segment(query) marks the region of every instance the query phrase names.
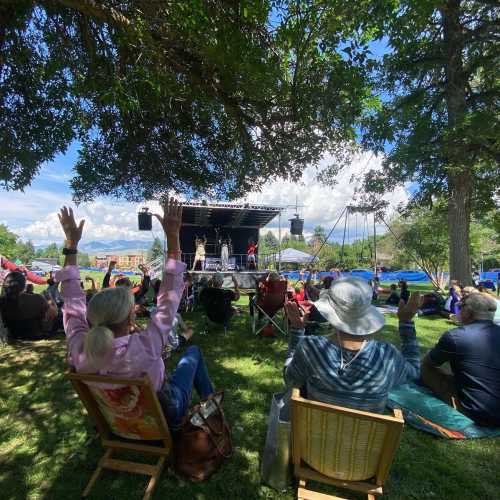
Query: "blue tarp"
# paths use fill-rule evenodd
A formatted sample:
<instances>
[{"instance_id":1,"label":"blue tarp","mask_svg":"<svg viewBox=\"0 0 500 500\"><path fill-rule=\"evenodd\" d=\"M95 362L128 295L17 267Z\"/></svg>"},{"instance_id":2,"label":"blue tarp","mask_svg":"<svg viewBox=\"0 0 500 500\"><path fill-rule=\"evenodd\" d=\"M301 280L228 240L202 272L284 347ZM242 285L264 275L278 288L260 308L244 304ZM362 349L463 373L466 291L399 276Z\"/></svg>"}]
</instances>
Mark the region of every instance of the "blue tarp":
<instances>
[{"instance_id":1,"label":"blue tarp","mask_svg":"<svg viewBox=\"0 0 500 500\"><path fill-rule=\"evenodd\" d=\"M138 275L138 273L131 271L124 271L114 270L113 269L112 274L119 274L129 276L133 276ZM100 269L102 268L92 267L80 267L80 270L85 271L106 272L106 270Z\"/></svg>"},{"instance_id":2,"label":"blue tarp","mask_svg":"<svg viewBox=\"0 0 500 500\"><path fill-rule=\"evenodd\" d=\"M402 270L401 271L385 272L378 273L381 282L397 282L400 280L405 280L409 282L420 283L429 283L430 281L426 274L422 271ZM353 270L355 271L342 273L342 276L357 276L368 280L374 278L374 272L367 270ZM293 280L297 280L301 279L298 271L291 272L285 272L281 273L288 279ZM481 280L491 279L496 283L498 273L493 273L485 272L481 274ZM326 276L334 276L334 273L326 272L322 272L318 273L318 280ZM308 273L304 273L303 279L307 279Z\"/></svg>"}]
</instances>

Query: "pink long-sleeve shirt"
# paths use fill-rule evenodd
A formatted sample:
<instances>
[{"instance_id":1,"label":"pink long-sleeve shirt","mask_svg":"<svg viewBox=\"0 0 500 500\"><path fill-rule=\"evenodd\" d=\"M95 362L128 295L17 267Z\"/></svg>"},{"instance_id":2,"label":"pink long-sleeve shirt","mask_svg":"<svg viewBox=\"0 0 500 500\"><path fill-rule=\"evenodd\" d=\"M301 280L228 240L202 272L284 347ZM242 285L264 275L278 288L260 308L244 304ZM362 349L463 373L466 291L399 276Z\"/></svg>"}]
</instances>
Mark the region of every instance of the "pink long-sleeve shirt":
<instances>
[{"instance_id":1,"label":"pink long-sleeve shirt","mask_svg":"<svg viewBox=\"0 0 500 500\"><path fill-rule=\"evenodd\" d=\"M98 371L99 374L133 378L148 375L154 388L158 391L162 386L165 376L165 367L162 357L163 348L169 343L169 335L184 290L183 273L187 267L184 263L168 258L165 265L164 273L157 300L157 310L152 316L146 329L140 332L116 338L113 342L113 349L105 368ZM69 361L77 372L92 373L97 372L86 360L83 347L85 336L89 328L87 320L86 297L80 285L80 274L77 266L67 266L56 274L56 281L60 281L62 285L61 293L64 300L63 316L65 332L67 339Z\"/></svg>"}]
</instances>

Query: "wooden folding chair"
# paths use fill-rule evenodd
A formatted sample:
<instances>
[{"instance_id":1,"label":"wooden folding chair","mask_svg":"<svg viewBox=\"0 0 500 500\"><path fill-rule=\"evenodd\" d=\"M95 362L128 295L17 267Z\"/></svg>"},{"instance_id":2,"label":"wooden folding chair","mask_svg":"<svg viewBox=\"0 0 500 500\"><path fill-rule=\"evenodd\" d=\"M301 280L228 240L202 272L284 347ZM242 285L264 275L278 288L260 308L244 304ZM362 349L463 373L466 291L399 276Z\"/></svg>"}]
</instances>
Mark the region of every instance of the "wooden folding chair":
<instances>
[{"instance_id":1,"label":"wooden folding chair","mask_svg":"<svg viewBox=\"0 0 500 500\"><path fill-rule=\"evenodd\" d=\"M399 444L404 422L401 410L394 410L394 416L371 413L308 400L301 397L298 389L293 389L291 411L292 455L295 476L299 479L298 499L321 500L340 498L306 489L306 481L312 480L359 492L365 493L369 500L374 500L376 495L382 495L384 485Z\"/></svg>"},{"instance_id":2,"label":"wooden folding chair","mask_svg":"<svg viewBox=\"0 0 500 500\"><path fill-rule=\"evenodd\" d=\"M67 376L70 380L89 414L97 426L105 452L84 491L82 496L87 496L104 468L150 476L143 499L148 500L151 496L168 457L172 450L172 441L169 429L156 394L152 387L148 377L137 379L128 379L68 372ZM118 451L134 451L158 457L157 463L153 465L113 457Z\"/></svg>"}]
</instances>

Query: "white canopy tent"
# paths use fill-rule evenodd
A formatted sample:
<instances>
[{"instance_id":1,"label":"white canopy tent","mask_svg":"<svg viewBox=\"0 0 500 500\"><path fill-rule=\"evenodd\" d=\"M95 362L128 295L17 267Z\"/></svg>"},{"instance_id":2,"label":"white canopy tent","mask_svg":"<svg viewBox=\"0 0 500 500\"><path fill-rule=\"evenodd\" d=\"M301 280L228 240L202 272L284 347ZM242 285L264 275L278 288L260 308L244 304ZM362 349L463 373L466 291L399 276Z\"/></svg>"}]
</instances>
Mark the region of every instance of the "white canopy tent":
<instances>
[{"instance_id":1,"label":"white canopy tent","mask_svg":"<svg viewBox=\"0 0 500 500\"><path fill-rule=\"evenodd\" d=\"M278 253L272 254L267 256L266 260L272 260L278 262L289 264L310 264L314 263L318 261L318 257L314 256L302 251L295 249L291 248L287 248Z\"/></svg>"}]
</instances>

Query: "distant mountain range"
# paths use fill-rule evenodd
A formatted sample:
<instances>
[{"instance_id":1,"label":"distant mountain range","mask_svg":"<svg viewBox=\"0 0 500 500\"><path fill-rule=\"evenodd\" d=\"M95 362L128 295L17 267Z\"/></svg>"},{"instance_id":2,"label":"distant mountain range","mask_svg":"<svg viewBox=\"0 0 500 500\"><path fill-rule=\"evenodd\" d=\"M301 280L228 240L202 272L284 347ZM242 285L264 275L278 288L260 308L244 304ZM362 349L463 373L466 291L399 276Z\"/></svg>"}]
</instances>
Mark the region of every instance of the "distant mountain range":
<instances>
[{"instance_id":1,"label":"distant mountain range","mask_svg":"<svg viewBox=\"0 0 500 500\"><path fill-rule=\"evenodd\" d=\"M118 253L118 254L126 252L129 253L141 253L147 251L152 245L152 240L116 240L114 241L106 241L102 242L98 241L93 241L86 243L82 243L80 246L81 251L91 255L100 254Z\"/></svg>"}]
</instances>

